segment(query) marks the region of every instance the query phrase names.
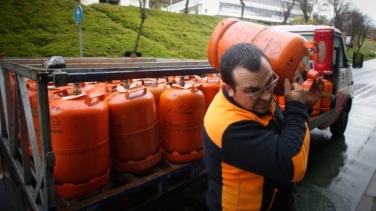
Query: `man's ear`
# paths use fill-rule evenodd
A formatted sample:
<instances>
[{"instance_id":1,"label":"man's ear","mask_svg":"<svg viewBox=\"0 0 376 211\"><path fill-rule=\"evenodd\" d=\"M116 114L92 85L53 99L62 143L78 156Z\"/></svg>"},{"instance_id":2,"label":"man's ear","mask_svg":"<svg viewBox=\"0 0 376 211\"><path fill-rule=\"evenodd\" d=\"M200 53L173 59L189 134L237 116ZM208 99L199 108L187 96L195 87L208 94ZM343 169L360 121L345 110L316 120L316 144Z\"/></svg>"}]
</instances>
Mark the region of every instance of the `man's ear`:
<instances>
[{"instance_id":1,"label":"man's ear","mask_svg":"<svg viewBox=\"0 0 376 211\"><path fill-rule=\"evenodd\" d=\"M228 93L229 96L232 97L234 96L234 91L231 86L227 85L226 83L222 82L222 86L225 88Z\"/></svg>"}]
</instances>

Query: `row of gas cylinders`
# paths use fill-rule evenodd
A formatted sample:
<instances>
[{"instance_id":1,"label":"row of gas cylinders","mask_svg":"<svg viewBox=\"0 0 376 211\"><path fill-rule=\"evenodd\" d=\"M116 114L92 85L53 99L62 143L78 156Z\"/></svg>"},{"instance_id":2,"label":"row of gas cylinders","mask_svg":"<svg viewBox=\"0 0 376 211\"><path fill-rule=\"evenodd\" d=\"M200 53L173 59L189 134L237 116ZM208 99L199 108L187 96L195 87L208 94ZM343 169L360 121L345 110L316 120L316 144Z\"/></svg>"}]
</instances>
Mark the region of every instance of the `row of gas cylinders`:
<instances>
[{"instance_id":1,"label":"row of gas cylinders","mask_svg":"<svg viewBox=\"0 0 376 211\"><path fill-rule=\"evenodd\" d=\"M72 198L84 195L109 183L111 171L122 172L142 172L154 166L164 157L172 163L185 163L200 159L204 156L202 134L203 118L208 105L220 88L221 83L220 76L214 73L202 76L188 76L170 77L162 79L144 79L104 82L73 84L58 88L51 86L49 90L49 110L52 148L56 159L54 170L55 188L57 196L65 198ZM36 85L34 81L29 81L27 84L33 119L40 155L41 151Z\"/></svg>"}]
</instances>

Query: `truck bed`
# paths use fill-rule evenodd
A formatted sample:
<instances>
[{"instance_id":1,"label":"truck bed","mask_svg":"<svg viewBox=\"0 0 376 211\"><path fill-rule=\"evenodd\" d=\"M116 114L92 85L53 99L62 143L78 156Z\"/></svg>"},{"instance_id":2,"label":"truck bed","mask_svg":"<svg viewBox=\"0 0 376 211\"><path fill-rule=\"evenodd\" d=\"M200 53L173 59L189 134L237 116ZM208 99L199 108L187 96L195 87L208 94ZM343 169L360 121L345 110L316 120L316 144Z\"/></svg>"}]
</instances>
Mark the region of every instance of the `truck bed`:
<instances>
[{"instance_id":1,"label":"truck bed","mask_svg":"<svg viewBox=\"0 0 376 211\"><path fill-rule=\"evenodd\" d=\"M211 73L218 73L206 61L198 60L185 60L140 58L136 59L124 58L65 58L66 68L47 68L42 64L49 58L6 58L0 61L1 78L0 90L1 98L0 105L1 129L0 152L3 156L3 160L10 166L11 177L18 183L18 190L23 196L25 207L30 210L111 210L122 209L131 210L170 209L180 206L192 198L195 193L204 191L206 183L206 177L202 159L182 164L175 164L163 159L156 165L149 169L139 173L125 173L111 172L111 179L105 186L87 195L71 199L60 198L55 195L53 172L55 160L51 145L49 120L47 87L52 83L57 86L69 83L118 80L181 75L201 75ZM40 159L34 159L30 156L26 146L21 145L19 141L26 143L26 139L30 134L32 151L38 151L35 137L30 105L25 80L36 80L39 111L40 131L44 156ZM12 83L10 80L11 74L15 79ZM16 110L14 105L19 105ZM29 134L24 132L29 130Z\"/></svg>"}]
</instances>

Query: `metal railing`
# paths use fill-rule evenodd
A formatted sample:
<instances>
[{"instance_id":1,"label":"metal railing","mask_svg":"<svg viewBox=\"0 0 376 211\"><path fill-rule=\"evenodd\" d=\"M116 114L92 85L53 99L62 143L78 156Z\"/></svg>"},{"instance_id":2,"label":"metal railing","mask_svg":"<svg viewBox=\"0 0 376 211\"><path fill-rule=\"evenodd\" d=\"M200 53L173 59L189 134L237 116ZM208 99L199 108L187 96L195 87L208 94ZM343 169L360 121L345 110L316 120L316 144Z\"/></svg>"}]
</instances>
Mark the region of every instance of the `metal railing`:
<instances>
[{"instance_id":1,"label":"metal railing","mask_svg":"<svg viewBox=\"0 0 376 211\"><path fill-rule=\"evenodd\" d=\"M24 196L26 206L33 210L48 210L57 209L57 202L54 185L55 185L54 176L55 155L52 149L51 141L48 94L48 86L52 84L56 86L62 86L70 83L100 81L121 80L139 78L184 75L200 75L217 72L205 61L189 60L185 61L179 60L175 61L149 58L141 58L134 60L127 58L65 58L66 68L47 68L42 65L48 58L5 58L0 61L0 104L1 130L0 151L3 155L5 162L9 163L12 177L19 185L18 189ZM38 150L37 140L28 93L27 84L28 79L35 81L37 86L37 101L41 146L42 151ZM31 146L31 156L29 146Z\"/></svg>"}]
</instances>

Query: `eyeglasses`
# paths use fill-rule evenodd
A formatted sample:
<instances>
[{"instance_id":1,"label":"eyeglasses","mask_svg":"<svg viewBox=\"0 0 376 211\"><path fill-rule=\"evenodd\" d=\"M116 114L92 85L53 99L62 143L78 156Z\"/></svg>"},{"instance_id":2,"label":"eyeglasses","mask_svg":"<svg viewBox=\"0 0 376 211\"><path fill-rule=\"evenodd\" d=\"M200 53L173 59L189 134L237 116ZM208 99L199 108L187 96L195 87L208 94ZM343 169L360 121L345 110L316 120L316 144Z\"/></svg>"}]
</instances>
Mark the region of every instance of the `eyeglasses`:
<instances>
[{"instance_id":1,"label":"eyeglasses","mask_svg":"<svg viewBox=\"0 0 376 211\"><path fill-rule=\"evenodd\" d=\"M263 89L261 89L257 91L250 93L244 93L253 100L258 99L265 91L269 91L269 92L273 90L276 86L279 79L279 76L274 72L273 71L272 81Z\"/></svg>"}]
</instances>

